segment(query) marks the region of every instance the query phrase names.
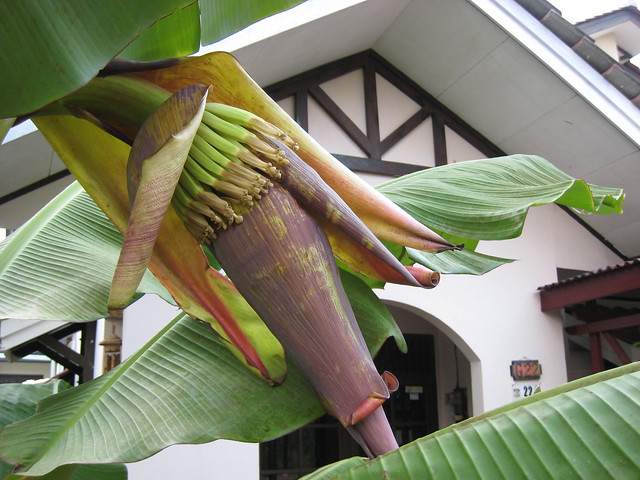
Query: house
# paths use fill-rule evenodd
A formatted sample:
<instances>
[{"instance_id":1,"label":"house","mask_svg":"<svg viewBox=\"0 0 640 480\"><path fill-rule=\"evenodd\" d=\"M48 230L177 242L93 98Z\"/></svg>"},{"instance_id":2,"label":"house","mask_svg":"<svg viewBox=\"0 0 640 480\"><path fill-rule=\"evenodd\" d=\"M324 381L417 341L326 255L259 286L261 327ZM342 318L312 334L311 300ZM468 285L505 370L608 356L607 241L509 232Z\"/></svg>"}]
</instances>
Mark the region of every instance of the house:
<instances>
[{"instance_id":1,"label":"house","mask_svg":"<svg viewBox=\"0 0 640 480\"><path fill-rule=\"evenodd\" d=\"M386 346L381 358L398 376L403 385L390 403L392 421L404 442L465 417L485 412L540 389L546 390L596 370L638 359L638 263L640 248L640 202L638 198L640 167L640 75L627 60L640 47L637 9L630 7L572 26L545 0L354 0L335 8L317 1L266 20L270 34L233 52L252 76L327 149L373 184L420 168L506 154L525 153L543 156L569 174L598 185L623 187L628 194L623 216L582 217L554 205L532 208L520 238L495 243L481 242L479 252L518 259L481 277L447 275L436 289L424 291L392 284L379 293L409 340L410 363ZM344 455L357 454L340 429L328 423L317 423L274 442L259 446L220 441L209 445L173 447L130 468L131 479L153 477L152 471L195 473L214 457L225 459L218 478L291 478ZM71 180L46 143L35 132L4 144L0 151L7 174L0 175L0 227L15 228ZM132 355L176 310L155 298L145 298L127 309L122 333L122 356ZM625 275L614 292L595 287L588 296L583 286L590 282L610 283L611 275ZM26 346L3 335L3 346L9 350ZM595 302L616 312L599 313L587 308ZM534 374L517 377L520 366L533 369ZM29 170L18 167L26 160L38 167ZM306 19L305 9L317 9Z\"/></svg>"}]
</instances>

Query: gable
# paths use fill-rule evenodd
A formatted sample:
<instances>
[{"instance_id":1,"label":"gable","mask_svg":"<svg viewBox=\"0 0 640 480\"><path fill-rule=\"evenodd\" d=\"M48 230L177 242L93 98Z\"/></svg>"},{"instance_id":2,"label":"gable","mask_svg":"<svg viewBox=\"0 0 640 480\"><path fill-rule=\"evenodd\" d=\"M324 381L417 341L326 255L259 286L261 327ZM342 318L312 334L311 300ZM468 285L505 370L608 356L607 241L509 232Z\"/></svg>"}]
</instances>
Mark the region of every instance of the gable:
<instances>
[{"instance_id":1,"label":"gable","mask_svg":"<svg viewBox=\"0 0 640 480\"><path fill-rule=\"evenodd\" d=\"M507 155L503 151L372 49L367 50L305 72L267 87L265 91L325 148L350 169L359 173L370 183L377 184L389 177L400 176L426 168L462 161ZM566 208L560 207L608 248L621 257L617 249L577 214Z\"/></svg>"},{"instance_id":2,"label":"gable","mask_svg":"<svg viewBox=\"0 0 640 480\"><path fill-rule=\"evenodd\" d=\"M401 175L429 167L478 158L505 155L502 151L374 51L368 50L314 69L270 86L265 89L285 110L317 140L347 166L355 171L393 176Z\"/></svg>"}]
</instances>

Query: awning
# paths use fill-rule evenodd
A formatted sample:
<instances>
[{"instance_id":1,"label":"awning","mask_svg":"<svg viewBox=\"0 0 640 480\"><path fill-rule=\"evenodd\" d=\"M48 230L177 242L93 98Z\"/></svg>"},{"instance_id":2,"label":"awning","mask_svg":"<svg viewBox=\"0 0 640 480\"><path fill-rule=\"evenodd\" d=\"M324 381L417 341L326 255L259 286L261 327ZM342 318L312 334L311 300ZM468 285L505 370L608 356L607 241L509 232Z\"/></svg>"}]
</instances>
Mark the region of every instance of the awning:
<instances>
[{"instance_id":1,"label":"awning","mask_svg":"<svg viewBox=\"0 0 640 480\"><path fill-rule=\"evenodd\" d=\"M591 353L592 367L594 373L604 369L601 338L606 340L622 364L630 363L631 359L623 345L633 345L640 342L640 259L634 259L618 265L609 266L595 271L579 274L539 288L542 311L562 308L578 322L574 325L565 328L568 335L588 335Z\"/></svg>"}]
</instances>

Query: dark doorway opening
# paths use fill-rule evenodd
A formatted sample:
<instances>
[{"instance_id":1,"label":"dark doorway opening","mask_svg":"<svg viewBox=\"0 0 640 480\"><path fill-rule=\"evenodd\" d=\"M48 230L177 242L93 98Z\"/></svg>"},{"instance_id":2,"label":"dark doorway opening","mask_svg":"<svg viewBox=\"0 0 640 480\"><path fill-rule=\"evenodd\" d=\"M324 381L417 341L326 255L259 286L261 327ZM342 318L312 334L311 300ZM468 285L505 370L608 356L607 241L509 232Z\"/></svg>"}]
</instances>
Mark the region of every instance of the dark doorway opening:
<instances>
[{"instance_id":1,"label":"dark doorway opening","mask_svg":"<svg viewBox=\"0 0 640 480\"><path fill-rule=\"evenodd\" d=\"M434 339L432 335L405 334L409 352L405 355L399 351L394 342L388 341L374 360L379 371L388 370L396 375L400 383L400 387L383 406L398 441L402 445L438 430L438 414L435 367ZM324 465L343 459L364 454L357 444L335 419L325 415L314 422L292 433L261 445L260 456L261 480L293 480L309 473Z\"/></svg>"}]
</instances>

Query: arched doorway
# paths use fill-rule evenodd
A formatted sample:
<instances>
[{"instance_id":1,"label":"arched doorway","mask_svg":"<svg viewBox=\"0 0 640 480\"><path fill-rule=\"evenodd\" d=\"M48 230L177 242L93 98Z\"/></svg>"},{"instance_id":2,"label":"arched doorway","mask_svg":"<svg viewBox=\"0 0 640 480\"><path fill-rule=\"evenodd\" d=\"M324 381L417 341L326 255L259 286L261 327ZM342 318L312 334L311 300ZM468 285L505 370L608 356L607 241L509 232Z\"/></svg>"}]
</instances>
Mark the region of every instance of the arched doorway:
<instances>
[{"instance_id":1,"label":"arched doorway","mask_svg":"<svg viewBox=\"0 0 640 480\"><path fill-rule=\"evenodd\" d=\"M436 399L430 414L437 417L438 427L442 428L469 417L473 412L472 401L480 383L480 374L479 361L465 342L441 320L413 306L389 300L384 301L406 338L415 335L432 337L434 356L434 367L430 381L436 394ZM411 356L411 344L407 355Z\"/></svg>"},{"instance_id":2,"label":"arched doorway","mask_svg":"<svg viewBox=\"0 0 640 480\"><path fill-rule=\"evenodd\" d=\"M464 400L471 397L471 364L464 353L466 345L457 346L449 335L436 326L441 322L428 314L405 304L385 301L404 334L408 347L408 354L401 353L393 341L387 341L375 359L379 371L389 370L397 376L400 382L400 387L385 404L385 410L400 445L405 444L433 432L467 416L470 412ZM364 454L337 421L330 417L326 416L290 434L261 445L260 454L260 480L289 480L296 479L324 465L349 457Z\"/></svg>"}]
</instances>

